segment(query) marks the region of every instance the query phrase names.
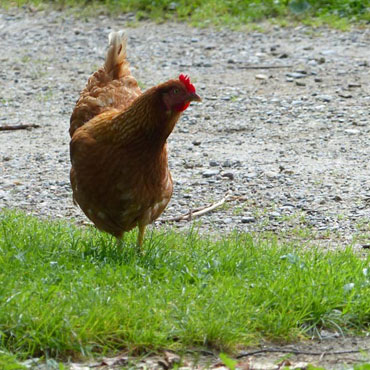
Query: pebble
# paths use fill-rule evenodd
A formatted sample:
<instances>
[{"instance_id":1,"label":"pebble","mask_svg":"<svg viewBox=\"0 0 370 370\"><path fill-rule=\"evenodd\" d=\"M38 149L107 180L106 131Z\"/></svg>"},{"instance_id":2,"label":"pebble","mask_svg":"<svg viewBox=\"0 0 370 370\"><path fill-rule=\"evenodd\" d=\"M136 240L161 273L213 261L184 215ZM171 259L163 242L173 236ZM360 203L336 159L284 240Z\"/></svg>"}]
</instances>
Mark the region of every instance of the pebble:
<instances>
[{"instance_id":1,"label":"pebble","mask_svg":"<svg viewBox=\"0 0 370 370\"><path fill-rule=\"evenodd\" d=\"M253 217L249 216L247 217L243 217L241 218L241 222L245 224L246 223L251 223L256 222L256 219Z\"/></svg>"},{"instance_id":2,"label":"pebble","mask_svg":"<svg viewBox=\"0 0 370 370\"><path fill-rule=\"evenodd\" d=\"M244 175L246 178L252 179L257 177L257 173L251 172L247 173Z\"/></svg>"},{"instance_id":3,"label":"pebble","mask_svg":"<svg viewBox=\"0 0 370 370\"><path fill-rule=\"evenodd\" d=\"M296 79L298 79L303 78L307 76L306 73L294 72L293 72L286 73L286 76L289 77Z\"/></svg>"},{"instance_id":4,"label":"pebble","mask_svg":"<svg viewBox=\"0 0 370 370\"><path fill-rule=\"evenodd\" d=\"M270 219L275 219L281 217L281 213L276 211L272 212L271 212L268 214Z\"/></svg>"},{"instance_id":5,"label":"pebble","mask_svg":"<svg viewBox=\"0 0 370 370\"><path fill-rule=\"evenodd\" d=\"M268 76L264 74L259 74L255 75L255 78L258 80L267 80L268 78Z\"/></svg>"},{"instance_id":6,"label":"pebble","mask_svg":"<svg viewBox=\"0 0 370 370\"><path fill-rule=\"evenodd\" d=\"M205 178L209 178L217 175L221 172L220 171L215 169L210 169L202 172L202 176Z\"/></svg>"},{"instance_id":7,"label":"pebble","mask_svg":"<svg viewBox=\"0 0 370 370\"><path fill-rule=\"evenodd\" d=\"M289 58L289 54L287 53L283 53L279 55L279 59L284 59Z\"/></svg>"},{"instance_id":8,"label":"pebble","mask_svg":"<svg viewBox=\"0 0 370 370\"><path fill-rule=\"evenodd\" d=\"M269 171L265 173L266 177L270 180L273 180L278 178L279 176L279 174L275 172Z\"/></svg>"},{"instance_id":9,"label":"pebble","mask_svg":"<svg viewBox=\"0 0 370 370\"><path fill-rule=\"evenodd\" d=\"M331 102L333 98L331 97L333 96L327 95L322 95L318 96L319 100L323 101L324 102Z\"/></svg>"},{"instance_id":10,"label":"pebble","mask_svg":"<svg viewBox=\"0 0 370 370\"><path fill-rule=\"evenodd\" d=\"M343 92L339 92L338 94L340 97L348 99L348 98L352 98L352 94L351 93Z\"/></svg>"},{"instance_id":11,"label":"pebble","mask_svg":"<svg viewBox=\"0 0 370 370\"><path fill-rule=\"evenodd\" d=\"M223 167L226 167L227 168L232 166L232 164L230 160L227 160L223 162Z\"/></svg>"},{"instance_id":12,"label":"pebble","mask_svg":"<svg viewBox=\"0 0 370 370\"><path fill-rule=\"evenodd\" d=\"M232 172L224 172L222 175L222 177L225 177L231 180L234 180L234 173Z\"/></svg>"},{"instance_id":13,"label":"pebble","mask_svg":"<svg viewBox=\"0 0 370 370\"><path fill-rule=\"evenodd\" d=\"M360 130L356 129L348 129L344 130L345 133L351 135L358 135L360 132Z\"/></svg>"}]
</instances>

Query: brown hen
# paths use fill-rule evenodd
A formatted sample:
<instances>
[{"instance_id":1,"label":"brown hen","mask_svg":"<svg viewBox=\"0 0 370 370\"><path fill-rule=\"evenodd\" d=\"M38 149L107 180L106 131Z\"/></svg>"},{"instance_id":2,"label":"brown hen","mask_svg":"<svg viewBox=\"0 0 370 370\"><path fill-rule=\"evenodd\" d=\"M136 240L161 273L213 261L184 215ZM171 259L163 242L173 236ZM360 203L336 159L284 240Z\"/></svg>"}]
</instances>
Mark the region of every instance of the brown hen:
<instances>
[{"instance_id":1,"label":"brown hen","mask_svg":"<svg viewBox=\"0 0 370 370\"><path fill-rule=\"evenodd\" d=\"M201 101L187 76L180 75L178 79L170 80L141 93L136 81L129 72L129 64L126 58L126 45L122 31L109 34L109 47L104 67L91 76L74 109L70 124L70 153L72 165L70 176L74 200L98 229L105 231L119 238L127 231L139 226L138 245L142 245L146 225L152 223L163 211L171 198L173 185L167 161L167 140L181 114L189 105L191 101Z\"/></svg>"}]
</instances>

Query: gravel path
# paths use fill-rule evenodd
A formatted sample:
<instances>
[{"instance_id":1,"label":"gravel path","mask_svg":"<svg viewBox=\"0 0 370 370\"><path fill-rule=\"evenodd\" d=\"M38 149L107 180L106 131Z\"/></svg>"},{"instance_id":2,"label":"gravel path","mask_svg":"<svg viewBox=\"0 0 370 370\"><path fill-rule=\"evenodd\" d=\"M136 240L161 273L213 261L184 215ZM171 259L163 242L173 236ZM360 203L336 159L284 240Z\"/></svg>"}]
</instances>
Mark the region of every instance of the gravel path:
<instances>
[{"instance_id":1,"label":"gravel path","mask_svg":"<svg viewBox=\"0 0 370 370\"><path fill-rule=\"evenodd\" d=\"M75 102L88 77L103 63L109 31L123 28L127 30L129 59L135 76L146 89L181 73L189 73L203 99L203 104L195 104L187 110L169 140L170 164L175 182L174 197L162 218L168 218L221 199L229 191L239 198L202 217L200 229L205 232L240 230L249 231L271 231L291 240L308 238L312 244L339 246L351 244L365 249L370 246L369 108L370 104L370 28L354 30L346 33L325 29L313 29L302 26L292 29L272 27L265 33L253 32L244 33L191 28L182 24L155 24L144 22L132 27L133 15L111 18L101 15L93 19L78 18L61 12L32 12L28 10L0 11L0 81L0 125L39 124L39 129L0 132L0 208L20 208L37 215L86 221L85 216L72 204L69 180L69 118ZM276 66L281 68L249 69L250 66ZM189 227L190 222L176 223L178 228Z\"/></svg>"}]
</instances>

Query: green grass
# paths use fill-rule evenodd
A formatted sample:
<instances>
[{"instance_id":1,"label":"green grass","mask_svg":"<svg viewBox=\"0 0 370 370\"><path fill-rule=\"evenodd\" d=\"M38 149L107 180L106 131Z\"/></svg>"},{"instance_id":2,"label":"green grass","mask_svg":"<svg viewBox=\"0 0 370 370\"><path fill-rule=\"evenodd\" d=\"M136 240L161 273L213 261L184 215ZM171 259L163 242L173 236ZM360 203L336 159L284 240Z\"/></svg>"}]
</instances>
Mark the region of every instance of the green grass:
<instances>
[{"instance_id":1,"label":"green grass","mask_svg":"<svg viewBox=\"0 0 370 370\"><path fill-rule=\"evenodd\" d=\"M298 21L314 25L328 24L340 28L347 28L349 24L360 21L365 22L370 22L370 0L175 0L82 0L56 0L51 3L60 8L80 7L87 9L87 13L96 14L97 9L104 10L113 14L121 12L135 12L138 19L149 18L161 21L168 19L187 21L199 26L212 25L238 28L244 25L269 19L276 19L278 23L284 25ZM43 0L3 0L2 5L8 7L29 4L36 6L45 6L50 5L51 1Z\"/></svg>"},{"instance_id":2,"label":"green grass","mask_svg":"<svg viewBox=\"0 0 370 370\"><path fill-rule=\"evenodd\" d=\"M181 351L187 348L204 347L225 351L230 351L265 340L294 341L319 332L321 328L342 332L366 330L370 322L370 257L360 258L349 249L340 252L304 251L302 245L278 245L274 240L257 242L245 234L235 234L218 241L199 236L195 231L180 235L174 232L156 231L147 235L142 256L136 253L135 246L136 232L128 233L120 251L114 239L91 228L80 229L67 222L47 222L19 213L3 211L0 216L0 351L17 354L18 358L44 356L59 359L84 357L93 354L112 354L122 349L135 354L167 348Z\"/></svg>"}]
</instances>

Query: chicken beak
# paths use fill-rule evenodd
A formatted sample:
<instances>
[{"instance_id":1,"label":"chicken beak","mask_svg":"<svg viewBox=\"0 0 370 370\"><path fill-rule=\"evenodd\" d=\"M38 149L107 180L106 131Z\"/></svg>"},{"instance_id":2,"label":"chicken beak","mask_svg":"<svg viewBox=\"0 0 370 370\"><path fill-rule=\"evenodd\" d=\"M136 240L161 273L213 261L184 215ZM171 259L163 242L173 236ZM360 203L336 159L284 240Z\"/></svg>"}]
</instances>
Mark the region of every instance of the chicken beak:
<instances>
[{"instance_id":1,"label":"chicken beak","mask_svg":"<svg viewBox=\"0 0 370 370\"><path fill-rule=\"evenodd\" d=\"M195 92L188 95L189 102L194 101L199 102L203 101L202 100Z\"/></svg>"}]
</instances>

